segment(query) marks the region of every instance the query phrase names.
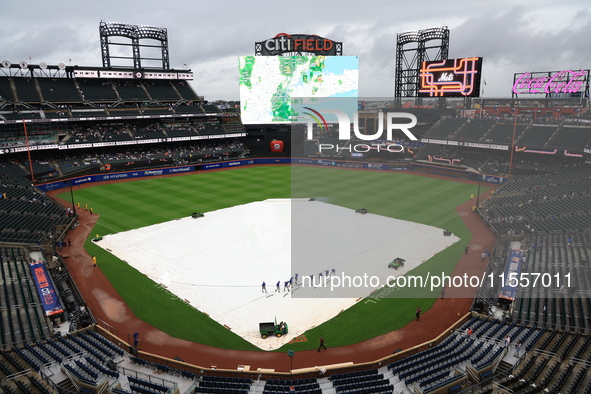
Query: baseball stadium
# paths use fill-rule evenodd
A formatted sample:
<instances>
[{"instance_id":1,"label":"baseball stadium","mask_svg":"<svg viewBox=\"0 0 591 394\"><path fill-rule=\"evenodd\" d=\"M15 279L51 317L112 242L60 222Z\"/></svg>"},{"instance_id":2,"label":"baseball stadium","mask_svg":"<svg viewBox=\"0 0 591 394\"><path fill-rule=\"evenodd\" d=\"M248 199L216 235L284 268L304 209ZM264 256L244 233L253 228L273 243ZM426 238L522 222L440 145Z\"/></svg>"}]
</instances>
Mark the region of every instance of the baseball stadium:
<instances>
[{"instance_id":1,"label":"baseball stadium","mask_svg":"<svg viewBox=\"0 0 591 394\"><path fill-rule=\"evenodd\" d=\"M198 95L192 70L170 68L167 28L100 21L101 67L3 61L0 68L0 252L2 256L0 323L0 386L5 393L182 394L591 393L591 113L589 109L589 69L517 73L507 84L512 98L481 98L484 58L468 53L449 59L450 35L446 26L397 34L394 96L385 98L359 98L359 58L343 55L347 43L311 34L281 34L255 42L255 52L236 59L241 101L230 102ZM130 52L129 66L119 66L115 39ZM157 48L158 59L141 57L143 47ZM158 67L144 67L147 61L157 60Z\"/></svg>"}]
</instances>

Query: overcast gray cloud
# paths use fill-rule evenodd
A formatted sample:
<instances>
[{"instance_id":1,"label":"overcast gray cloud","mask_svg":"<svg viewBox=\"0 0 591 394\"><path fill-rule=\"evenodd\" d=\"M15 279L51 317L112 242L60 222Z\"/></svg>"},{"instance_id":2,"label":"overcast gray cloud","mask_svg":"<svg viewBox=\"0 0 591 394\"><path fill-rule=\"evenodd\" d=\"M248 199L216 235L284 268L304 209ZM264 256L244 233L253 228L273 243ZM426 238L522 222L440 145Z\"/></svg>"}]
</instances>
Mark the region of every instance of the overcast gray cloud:
<instances>
[{"instance_id":1,"label":"overcast gray cloud","mask_svg":"<svg viewBox=\"0 0 591 394\"><path fill-rule=\"evenodd\" d=\"M208 99L238 99L237 56L254 54L254 42L272 37L281 32L318 34L342 42L345 55L357 55L360 59L360 96L388 97L393 95L395 67L396 33L446 25L450 28L450 57L483 56L484 77L487 82L484 95L490 97L509 97L514 72L585 68L591 68L591 45L588 38L591 33L591 3L587 0L576 0L559 4L550 0L477 2L464 0L445 2L431 0L402 2L389 0L357 1L317 0L282 3L265 1L230 1L222 2L186 1L166 2L149 0L85 2L54 0L28 3L3 2L0 27L0 60L7 59L14 63L31 58L34 64L44 61L49 64L68 63L90 66L101 66L98 27L100 21L161 26L168 28L171 68L181 68L187 63L195 74L194 89Z\"/></svg>"}]
</instances>

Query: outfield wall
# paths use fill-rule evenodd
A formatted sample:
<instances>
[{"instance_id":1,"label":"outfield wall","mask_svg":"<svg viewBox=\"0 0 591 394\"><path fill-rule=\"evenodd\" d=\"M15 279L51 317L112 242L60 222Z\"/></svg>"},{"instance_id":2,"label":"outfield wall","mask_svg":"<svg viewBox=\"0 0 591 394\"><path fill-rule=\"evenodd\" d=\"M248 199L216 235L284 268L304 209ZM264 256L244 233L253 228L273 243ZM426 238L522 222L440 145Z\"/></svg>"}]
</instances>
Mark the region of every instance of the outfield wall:
<instances>
[{"instance_id":1,"label":"outfield wall","mask_svg":"<svg viewBox=\"0 0 591 394\"><path fill-rule=\"evenodd\" d=\"M40 190L45 192L83 184L115 180L167 175L236 167L252 165L283 164L299 164L346 168L386 171L414 171L457 178L496 184L504 184L509 178L476 173L474 172L418 163L395 163L391 164L343 161L326 159L294 158L284 158L256 158L177 167L158 168L146 170L111 173L103 173L95 175L90 175L37 185Z\"/></svg>"}]
</instances>

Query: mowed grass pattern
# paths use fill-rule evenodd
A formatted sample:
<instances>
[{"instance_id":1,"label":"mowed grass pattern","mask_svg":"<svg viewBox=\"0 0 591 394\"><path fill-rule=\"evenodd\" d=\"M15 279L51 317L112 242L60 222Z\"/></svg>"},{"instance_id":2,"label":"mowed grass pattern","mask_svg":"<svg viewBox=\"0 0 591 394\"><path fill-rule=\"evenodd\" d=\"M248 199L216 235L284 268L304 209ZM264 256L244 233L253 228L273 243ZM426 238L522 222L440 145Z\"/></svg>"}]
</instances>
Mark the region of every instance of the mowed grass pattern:
<instances>
[{"instance_id":1,"label":"mowed grass pattern","mask_svg":"<svg viewBox=\"0 0 591 394\"><path fill-rule=\"evenodd\" d=\"M463 240L413 270L412 274L423 274L430 270L451 273L471 235L453 208L466 201L475 190L474 186L456 182L400 173L369 172L329 168L269 166L264 167L243 168L173 177L101 185L74 191L76 201L89 204L100 218L85 246L89 254L97 256L99 266L137 317L178 338L226 349L255 350L254 346L180 300L134 269L89 241L96 234L105 235L185 217L196 211L206 212L270 198L320 198L332 203L353 209L364 207L373 213L449 229ZM306 336L312 339L323 333L330 346L348 345L401 328L414 318L414 311L418 305L425 311L431 307L434 301L433 294L413 291L397 292L397 298L367 304L359 303L333 319L309 331ZM304 350L315 348L318 344L313 340L286 345L283 349ZM59 196L69 201L69 192ZM323 303L331 300L319 300L319 308Z\"/></svg>"},{"instance_id":2,"label":"mowed grass pattern","mask_svg":"<svg viewBox=\"0 0 591 394\"><path fill-rule=\"evenodd\" d=\"M474 186L451 181L443 181L438 179L400 173L391 174L380 172L356 171L328 168L310 172L314 168L302 167L293 167L292 174L292 196L297 197L310 197L325 198L328 202L354 209L359 208L366 208L372 213L440 227L447 221L457 216L453 208L467 200L471 192L475 192Z\"/></svg>"},{"instance_id":3,"label":"mowed grass pattern","mask_svg":"<svg viewBox=\"0 0 591 394\"><path fill-rule=\"evenodd\" d=\"M268 171L268 169L256 167L252 173L237 171L227 171L188 175L188 176L153 179L111 184L75 191L75 200L82 204L87 203L101 216L98 226L102 234L108 234L145 226L187 216L196 211L206 212L269 198L289 198L289 179L285 178L286 168L281 171Z\"/></svg>"}]
</instances>

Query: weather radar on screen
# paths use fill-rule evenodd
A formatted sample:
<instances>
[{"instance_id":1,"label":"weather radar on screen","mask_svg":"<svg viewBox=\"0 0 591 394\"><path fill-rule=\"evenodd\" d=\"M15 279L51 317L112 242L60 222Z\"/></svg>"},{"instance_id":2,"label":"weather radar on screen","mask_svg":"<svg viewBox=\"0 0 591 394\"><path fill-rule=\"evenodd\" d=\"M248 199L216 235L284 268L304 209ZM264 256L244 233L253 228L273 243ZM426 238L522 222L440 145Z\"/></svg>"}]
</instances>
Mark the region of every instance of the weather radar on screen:
<instances>
[{"instance_id":1,"label":"weather radar on screen","mask_svg":"<svg viewBox=\"0 0 591 394\"><path fill-rule=\"evenodd\" d=\"M241 56L239 60L239 69L241 112L241 116L243 124L289 123L295 114L292 108L292 97L316 97L321 98L344 97L358 97L358 57L354 56Z\"/></svg>"}]
</instances>

